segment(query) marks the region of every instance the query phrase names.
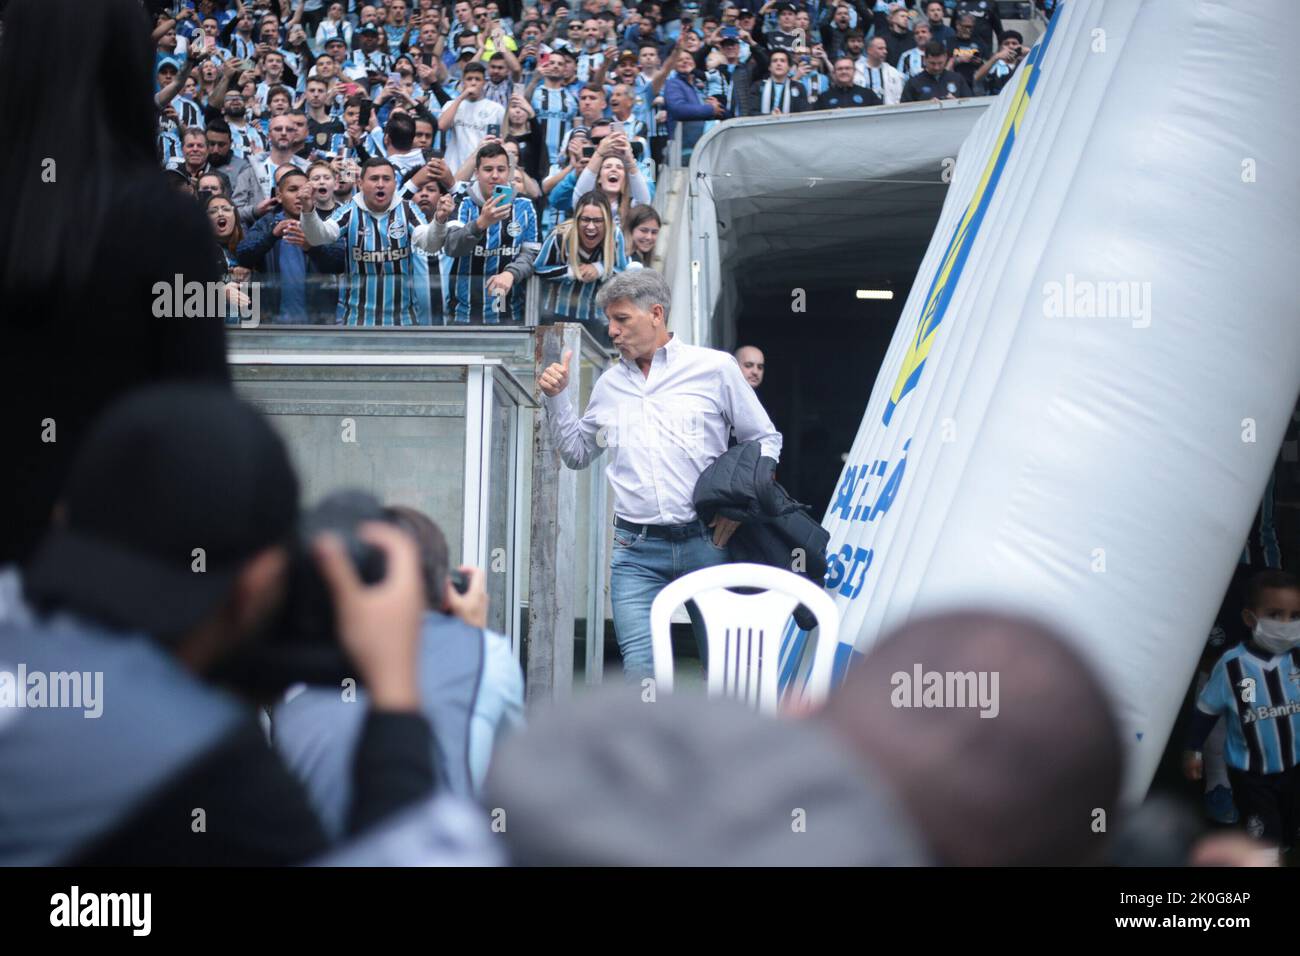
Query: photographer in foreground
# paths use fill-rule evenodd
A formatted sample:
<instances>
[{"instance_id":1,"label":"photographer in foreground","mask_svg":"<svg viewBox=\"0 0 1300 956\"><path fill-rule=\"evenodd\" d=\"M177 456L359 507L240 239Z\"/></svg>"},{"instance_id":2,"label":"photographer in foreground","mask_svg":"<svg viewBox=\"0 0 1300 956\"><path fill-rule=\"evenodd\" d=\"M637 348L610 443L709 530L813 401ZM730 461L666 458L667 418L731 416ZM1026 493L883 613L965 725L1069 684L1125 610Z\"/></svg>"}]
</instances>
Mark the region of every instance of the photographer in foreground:
<instances>
[{"instance_id":1,"label":"photographer in foreground","mask_svg":"<svg viewBox=\"0 0 1300 956\"><path fill-rule=\"evenodd\" d=\"M108 410L85 442L64 489L58 521L23 574L31 623L14 614L0 628L0 682L23 697L0 708L0 764L6 768L5 811L0 817L0 864L263 865L306 862L330 844L301 787L267 745L249 702L235 695L269 645L290 575L298 512L298 483L281 440L255 411L223 390L198 386L164 386L136 392ZM383 554L383 578L364 587L339 536L322 536L313 542L314 560L331 594L338 640L368 691L370 704L352 768L355 783L346 826L349 836L430 795L434 780L432 732L420 709L416 664L423 595L415 542L396 527L363 523L354 536Z\"/></svg>"},{"instance_id":2,"label":"photographer in foreground","mask_svg":"<svg viewBox=\"0 0 1300 956\"><path fill-rule=\"evenodd\" d=\"M499 738L524 722L524 680L508 638L487 628L489 601L484 570L467 566L451 570L447 541L440 527L427 515L409 507L397 506L380 509L386 520L410 534L420 550L424 603L418 664L422 711L432 724L438 799L445 804L454 796L466 801L478 794ZM341 838L356 782L351 770L364 722L365 690L342 694L337 685L293 688L272 712L272 740L289 768L301 779L328 835Z\"/></svg>"}]
</instances>

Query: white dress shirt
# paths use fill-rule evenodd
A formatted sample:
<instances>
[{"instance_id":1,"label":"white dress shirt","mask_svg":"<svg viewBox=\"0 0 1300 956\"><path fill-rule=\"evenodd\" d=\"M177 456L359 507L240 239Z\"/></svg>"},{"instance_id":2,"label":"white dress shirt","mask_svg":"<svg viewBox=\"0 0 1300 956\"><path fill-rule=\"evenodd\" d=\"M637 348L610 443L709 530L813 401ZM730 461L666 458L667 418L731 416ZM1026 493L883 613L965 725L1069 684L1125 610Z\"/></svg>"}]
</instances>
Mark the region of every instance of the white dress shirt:
<instances>
[{"instance_id":1,"label":"white dress shirt","mask_svg":"<svg viewBox=\"0 0 1300 956\"><path fill-rule=\"evenodd\" d=\"M634 363L623 358L596 381L585 413L578 419L571 406L568 391L543 399L551 432L564 463L575 470L587 467L606 447L610 449L609 475L616 515L637 524L676 525L697 519L692 494L700 474L728 449L728 438L733 427L738 441L760 440L764 455L778 460L783 440L729 353L680 343L674 336L654 354L648 377Z\"/></svg>"}]
</instances>

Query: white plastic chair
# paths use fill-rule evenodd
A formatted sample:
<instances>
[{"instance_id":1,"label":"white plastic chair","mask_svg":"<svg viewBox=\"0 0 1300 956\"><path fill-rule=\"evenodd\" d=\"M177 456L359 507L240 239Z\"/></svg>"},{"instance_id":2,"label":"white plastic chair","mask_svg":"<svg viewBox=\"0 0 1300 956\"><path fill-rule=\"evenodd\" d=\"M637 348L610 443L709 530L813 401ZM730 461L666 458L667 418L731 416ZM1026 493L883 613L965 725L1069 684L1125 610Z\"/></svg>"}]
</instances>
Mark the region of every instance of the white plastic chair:
<instances>
[{"instance_id":1,"label":"white plastic chair","mask_svg":"<svg viewBox=\"0 0 1300 956\"><path fill-rule=\"evenodd\" d=\"M650 609L656 692L672 693L673 667L670 623L674 608L693 599L706 626L708 658L707 690L709 695L735 697L764 712L775 713L778 708L779 659L783 632L795 608L803 603L818 620L818 633L813 663L802 701L814 705L828 696L838 639L839 615L832 598L809 580L784 569L749 563L734 563L705 568L686 575L667 585L656 597ZM726 588L763 588L758 594L738 594Z\"/></svg>"}]
</instances>

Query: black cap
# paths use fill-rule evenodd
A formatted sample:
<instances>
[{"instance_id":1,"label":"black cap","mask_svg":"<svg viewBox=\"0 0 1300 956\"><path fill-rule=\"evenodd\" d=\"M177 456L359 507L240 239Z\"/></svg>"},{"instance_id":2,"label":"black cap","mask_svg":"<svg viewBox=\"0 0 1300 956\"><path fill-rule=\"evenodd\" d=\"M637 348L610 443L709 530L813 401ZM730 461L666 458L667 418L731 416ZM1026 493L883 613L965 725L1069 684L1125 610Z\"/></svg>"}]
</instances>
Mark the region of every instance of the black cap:
<instances>
[{"instance_id":1,"label":"black cap","mask_svg":"<svg viewBox=\"0 0 1300 956\"><path fill-rule=\"evenodd\" d=\"M379 31L377 27L374 23L369 23L360 27L357 31L358 35L370 35L372 34L377 35Z\"/></svg>"},{"instance_id":2,"label":"black cap","mask_svg":"<svg viewBox=\"0 0 1300 956\"><path fill-rule=\"evenodd\" d=\"M778 13L787 12L797 12L797 8L794 3L788 2L783 2L776 5L776 10Z\"/></svg>"},{"instance_id":3,"label":"black cap","mask_svg":"<svg viewBox=\"0 0 1300 956\"><path fill-rule=\"evenodd\" d=\"M138 390L111 406L100 418L78 452L61 499L64 521L46 535L24 575L26 596L38 608L65 608L111 627L167 638L177 638L204 619L224 598L242 564L269 545L289 541L296 524L299 485L282 441L262 416L223 387L174 383ZM202 549L202 564L194 549Z\"/></svg>"}]
</instances>

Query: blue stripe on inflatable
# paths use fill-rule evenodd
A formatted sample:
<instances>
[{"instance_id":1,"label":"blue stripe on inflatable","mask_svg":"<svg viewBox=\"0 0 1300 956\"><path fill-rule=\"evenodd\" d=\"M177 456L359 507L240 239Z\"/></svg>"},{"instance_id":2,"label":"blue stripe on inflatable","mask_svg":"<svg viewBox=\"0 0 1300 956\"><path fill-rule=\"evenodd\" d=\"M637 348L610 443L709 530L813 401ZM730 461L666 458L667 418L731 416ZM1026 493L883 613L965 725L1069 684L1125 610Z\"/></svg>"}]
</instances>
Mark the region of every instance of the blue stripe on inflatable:
<instances>
[{"instance_id":1,"label":"blue stripe on inflatable","mask_svg":"<svg viewBox=\"0 0 1300 956\"><path fill-rule=\"evenodd\" d=\"M1037 84L1041 63L1053 35L1056 21L1054 17L1040 43L1035 46L1027 60L1022 86L1014 92L1015 101L1010 104L1000 141L995 148L995 158L984 171L980 184L969 202L966 212L956 226L928 291L915 334L883 414L882 423L888 426L898 405L916 386L922 374L934 336L946 316L946 309L958 285L985 214L992 200L1015 143L1020 119Z\"/></svg>"},{"instance_id":2,"label":"blue stripe on inflatable","mask_svg":"<svg viewBox=\"0 0 1300 956\"><path fill-rule=\"evenodd\" d=\"M792 617L787 623L782 640L780 655L780 672L778 682L778 697L783 696L786 692L799 668L807 642L807 632L798 627Z\"/></svg>"},{"instance_id":3,"label":"blue stripe on inflatable","mask_svg":"<svg viewBox=\"0 0 1300 956\"><path fill-rule=\"evenodd\" d=\"M865 657L850 644L841 642L837 648L832 673L831 685L832 689L838 687L842 682L851 664L855 664Z\"/></svg>"}]
</instances>

